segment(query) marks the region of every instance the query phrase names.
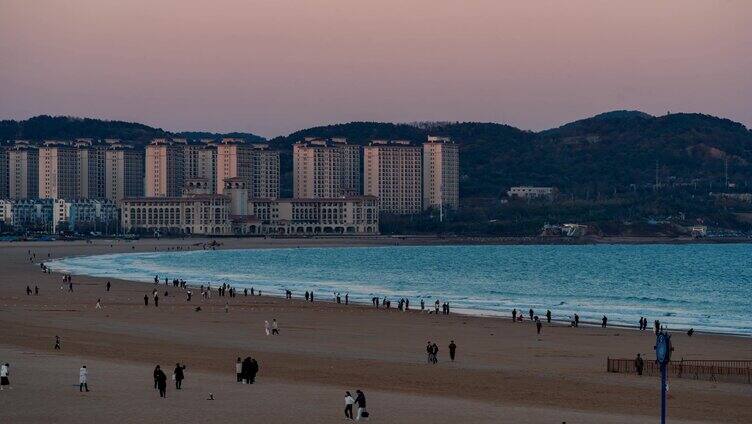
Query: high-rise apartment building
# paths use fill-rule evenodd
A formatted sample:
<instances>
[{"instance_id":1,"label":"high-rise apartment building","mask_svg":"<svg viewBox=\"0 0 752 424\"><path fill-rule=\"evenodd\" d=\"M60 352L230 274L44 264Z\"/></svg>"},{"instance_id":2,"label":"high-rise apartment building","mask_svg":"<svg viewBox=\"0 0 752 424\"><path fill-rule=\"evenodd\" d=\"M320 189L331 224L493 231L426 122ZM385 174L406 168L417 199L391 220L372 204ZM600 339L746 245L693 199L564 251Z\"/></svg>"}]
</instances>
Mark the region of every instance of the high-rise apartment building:
<instances>
[{"instance_id":1,"label":"high-rise apartment building","mask_svg":"<svg viewBox=\"0 0 752 424\"><path fill-rule=\"evenodd\" d=\"M79 198L101 199L105 197L105 159L106 145L99 144L90 139L78 139L73 143L77 153L78 176L77 177Z\"/></svg>"},{"instance_id":2,"label":"high-rise apartment building","mask_svg":"<svg viewBox=\"0 0 752 424\"><path fill-rule=\"evenodd\" d=\"M39 149L39 165L38 169L39 175L38 179L39 189L38 194L39 198L61 199L74 199L79 198L79 179L78 152L69 143L57 141L46 141Z\"/></svg>"},{"instance_id":3,"label":"high-rise apartment building","mask_svg":"<svg viewBox=\"0 0 752 424\"><path fill-rule=\"evenodd\" d=\"M119 201L127 197L142 197L144 193L144 152L140 150L136 150L132 146L120 144L110 144L105 153L105 197L110 200L115 201Z\"/></svg>"},{"instance_id":4,"label":"high-rise apartment building","mask_svg":"<svg viewBox=\"0 0 752 424\"><path fill-rule=\"evenodd\" d=\"M459 207L459 150L457 144L453 143L449 137L443 137L429 136L427 142L423 144L423 209L435 208L442 211L446 208L454 210Z\"/></svg>"},{"instance_id":5,"label":"high-rise apartment building","mask_svg":"<svg viewBox=\"0 0 752 424\"><path fill-rule=\"evenodd\" d=\"M38 149L27 141L19 140L7 150L8 156L8 176L9 198L14 199L34 199L38 197L38 170L39 160Z\"/></svg>"},{"instance_id":6,"label":"high-rise apartment building","mask_svg":"<svg viewBox=\"0 0 752 424\"><path fill-rule=\"evenodd\" d=\"M267 198L274 199L279 197L279 152L270 150L268 144L249 144L239 139L231 139L227 138L221 140L216 147L216 193L223 194L225 187L225 180L238 177L246 181L248 185L249 197L254 198Z\"/></svg>"},{"instance_id":7,"label":"high-rise apartment building","mask_svg":"<svg viewBox=\"0 0 752 424\"><path fill-rule=\"evenodd\" d=\"M8 154L6 146L0 145L0 199L9 199L8 172Z\"/></svg>"},{"instance_id":8,"label":"high-rise apartment building","mask_svg":"<svg viewBox=\"0 0 752 424\"><path fill-rule=\"evenodd\" d=\"M295 198L329 198L358 195L362 193L361 188L361 148L357 145L348 145L344 138L336 138L329 140L309 137L293 146L293 189Z\"/></svg>"},{"instance_id":9,"label":"high-rise apartment building","mask_svg":"<svg viewBox=\"0 0 752 424\"><path fill-rule=\"evenodd\" d=\"M396 214L414 214L421 212L422 198L421 184L422 180L422 174L421 147L412 145L407 141L392 141L374 140L364 148L364 194L368 196L375 196L379 198L381 212Z\"/></svg>"},{"instance_id":10,"label":"high-rise apartment building","mask_svg":"<svg viewBox=\"0 0 752 424\"><path fill-rule=\"evenodd\" d=\"M216 189L216 164L217 150L213 139L203 139L198 143L189 143L184 146L184 182L199 178L207 180L210 185L210 193L214 193Z\"/></svg>"},{"instance_id":11,"label":"high-rise apartment building","mask_svg":"<svg viewBox=\"0 0 752 424\"><path fill-rule=\"evenodd\" d=\"M154 139L146 148L145 171L145 197L175 197L181 195L184 183L184 140L180 139L175 140L161 139Z\"/></svg>"}]
</instances>

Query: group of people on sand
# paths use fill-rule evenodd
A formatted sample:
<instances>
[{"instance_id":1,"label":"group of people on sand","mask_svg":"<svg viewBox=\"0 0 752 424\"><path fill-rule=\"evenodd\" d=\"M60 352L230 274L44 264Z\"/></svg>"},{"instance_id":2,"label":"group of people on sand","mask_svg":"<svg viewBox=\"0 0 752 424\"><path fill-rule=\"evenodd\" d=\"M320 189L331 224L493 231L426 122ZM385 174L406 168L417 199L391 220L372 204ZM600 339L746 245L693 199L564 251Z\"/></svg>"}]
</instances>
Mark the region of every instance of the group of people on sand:
<instances>
[{"instance_id":1,"label":"group of people on sand","mask_svg":"<svg viewBox=\"0 0 752 424\"><path fill-rule=\"evenodd\" d=\"M359 420L362 418L368 418L369 414L366 409L366 398L362 390L356 390L356 396L353 398L352 394L348 391L346 391L344 400L345 404L344 414L346 419L355 420ZM358 407L354 416L353 411L354 407Z\"/></svg>"},{"instance_id":2,"label":"group of people on sand","mask_svg":"<svg viewBox=\"0 0 752 424\"><path fill-rule=\"evenodd\" d=\"M259 365L255 358L250 357L246 357L243 361L239 356L236 362L235 368L237 380L238 383L253 384L255 381L256 376L259 370Z\"/></svg>"},{"instance_id":3,"label":"group of people on sand","mask_svg":"<svg viewBox=\"0 0 752 424\"><path fill-rule=\"evenodd\" d=\"M167 382L167 376L160 366L157 364L153 372L154 388L158 390L160 398L166 398ZM185 378L185 372L186 367L185 364L176 363L172 376L173 382L174 380L176 390L182 390L182 383Z\"/></svg>"},{"instance_id":4,"label":"group of people on sand","mask_svg":"<svg viewBox=\"0 0 752 424\"><path fill-rule=\"evenodd\" d=\"M268 320L264 320L265 326L265 333L267 336L272 335L279 335L279 326L277 321L276 318L273 318L271 326Z\"/></svg>"},{"instance_id":5,"label":"group of people on sand","mask_svg":"<svg viewBox=\"0 0 752 424\"><path fill-rule=\"evenodd\" d=\"M438 364L438 354L439 350L438 345L434 342L428 341L426 345L427 362L431 364ZM453 339L448 346L449 355L452 362L454 362L456 356L456 352L457 346Z\"/></svg>"}]
</instances>

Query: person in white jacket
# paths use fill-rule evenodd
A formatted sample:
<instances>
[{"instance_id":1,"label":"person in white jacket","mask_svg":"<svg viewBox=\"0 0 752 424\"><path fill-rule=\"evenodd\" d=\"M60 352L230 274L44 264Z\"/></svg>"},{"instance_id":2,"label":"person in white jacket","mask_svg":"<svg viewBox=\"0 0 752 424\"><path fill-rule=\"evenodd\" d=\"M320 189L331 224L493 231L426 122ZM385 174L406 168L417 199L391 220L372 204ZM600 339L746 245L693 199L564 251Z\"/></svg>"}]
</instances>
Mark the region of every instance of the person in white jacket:
<instances>
[{"instance_id":1,"label":"person in white jacket","mask_svg":"<svg viewBox=\"0 0 752 424\"><path fill-rule=\"evenodd\" d=\"M1 365L0 366L0 390L2 390L7 386L10 390L9 373L9 363L5 363Z\"/></svg>"},{"instance_id":2,"label":"person in white jacket","mask_svg":"<svg viewBox=\"0 0 752 424\"><path fill-rule=\"evenodd\" d=\"M265 322L265 332L268 337L270 334L270 325L268 321L266 319Z\"/></svg>"},{"instance_id":3,"label":"person in white jacket","mask_svg":"<svg viewBox=\"0 0 752 424\"><path fill-rule=\"evenodd\" d=\"M84 391L89 392L88 385L87 383L88 371L85 365L84 365L80 368L79 375L79 390L80 392Z\"/></svg>"}]
</instances>

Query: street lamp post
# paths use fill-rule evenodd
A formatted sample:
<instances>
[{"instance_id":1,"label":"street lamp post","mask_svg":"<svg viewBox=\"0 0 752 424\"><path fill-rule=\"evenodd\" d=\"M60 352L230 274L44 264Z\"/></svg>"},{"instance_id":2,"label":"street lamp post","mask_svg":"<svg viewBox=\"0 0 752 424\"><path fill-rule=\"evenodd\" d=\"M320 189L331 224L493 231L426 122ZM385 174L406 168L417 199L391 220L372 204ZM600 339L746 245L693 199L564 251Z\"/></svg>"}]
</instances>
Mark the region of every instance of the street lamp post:
<instances>
[{"instance_id":1,"label":"street lamp post","mask_svg":"<svg viewBox=\"0 0 752 424\"><path fill-rule=\"evenodd\" d=\"M660 367L661 375L661 424L666 424L666 411L667 367L668 367L673 349L670 338L671 338L669 333L663 331L657 334L656 344L654 347L656 354L656 359Z\"/></svg>"}]
</instances>

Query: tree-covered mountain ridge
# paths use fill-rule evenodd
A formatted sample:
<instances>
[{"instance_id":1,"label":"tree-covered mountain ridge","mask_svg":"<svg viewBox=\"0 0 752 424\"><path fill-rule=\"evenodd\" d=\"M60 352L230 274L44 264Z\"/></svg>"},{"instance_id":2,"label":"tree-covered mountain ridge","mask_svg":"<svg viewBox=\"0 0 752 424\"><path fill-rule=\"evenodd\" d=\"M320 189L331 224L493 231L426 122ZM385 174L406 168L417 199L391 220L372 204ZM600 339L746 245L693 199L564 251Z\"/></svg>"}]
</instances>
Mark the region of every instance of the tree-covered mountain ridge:
<instances>
[{"instance_id":1,"label":"tree-covered mountain ridge","mask_svg":"<svg viewBox=\"0 0 752 424\"><path fill-rule=\"evenodd\" d=\"M346 137L350 143L365 145L374 139L402 139L421 142L429 135L450 136L460 147L460 191L463 198L480 198L499 197L511 186L525 185L554 186L574 197L588 197L607 192L622 191L653 185L705 185L717 187L728 179L740 186L752 185L752 132L740 123L708 115L689 113L679 113L655 116L639 111L612 111L539 132L527 131L499 123L459 122L412 123L354 122L314 127L267 140L271 146L282 151L283 193L288 190L291 145L305 137ZM249 133L173 132L137 123L83 118L39 116L24 121L0 120L0 140L27 139L33 140L87 138L116 138L141 144L158 137L215 138L229 136L254 141L265 141L262 137Z\"/></svg>"}]
</instances>

